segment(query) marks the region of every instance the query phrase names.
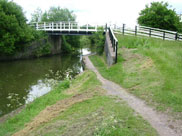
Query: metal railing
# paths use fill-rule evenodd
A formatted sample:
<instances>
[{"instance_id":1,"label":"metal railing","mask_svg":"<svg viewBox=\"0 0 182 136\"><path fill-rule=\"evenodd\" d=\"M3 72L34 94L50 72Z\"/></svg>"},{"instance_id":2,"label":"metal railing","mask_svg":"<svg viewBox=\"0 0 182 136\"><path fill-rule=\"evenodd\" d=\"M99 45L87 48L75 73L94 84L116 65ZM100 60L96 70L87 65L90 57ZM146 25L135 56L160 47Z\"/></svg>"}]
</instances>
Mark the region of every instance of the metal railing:
<instances>
[{"instance_id":1,"label":"metal railing","mask_svg":"<svg viewBox=\"0 0 182 136\"><path fill-rule=\"evenodd\" d=\"M118 41L114 34L114 33L111 27L108 28L109 35L111 42L113 50L115 53L115 63L117 63L117 57L118 45Z\"/></svg>"}]
</instances>

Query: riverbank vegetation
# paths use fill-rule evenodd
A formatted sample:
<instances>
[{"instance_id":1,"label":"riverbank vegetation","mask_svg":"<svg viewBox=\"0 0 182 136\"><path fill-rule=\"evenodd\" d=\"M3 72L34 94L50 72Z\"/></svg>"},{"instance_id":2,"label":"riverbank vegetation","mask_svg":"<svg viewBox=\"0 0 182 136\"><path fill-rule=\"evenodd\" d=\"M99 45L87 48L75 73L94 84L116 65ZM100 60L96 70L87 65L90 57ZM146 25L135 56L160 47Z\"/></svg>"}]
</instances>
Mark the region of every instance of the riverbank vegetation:
<instances>
[{"instance_id":1,"label":"riverbank vegetation","mask_svg":"<svg viewBox=\"0 0 182 136\"><path fill-rule=\"evenodd\" d=\"M98 55L102 55L104 50L105 38L104 31L103 27L99 27L98 30L98 32L95 32L93 35L89 36L81 36L80 38L80 42L81 48L90 48L92 51L93 52L97 53Z\"/></svg>"},{"instance_id":2,"label":"riverbank vegetation","mask_svg":"<svg viewBox=\"0 0 182 136\"><path fill-rule=\"evenodd\" d=\"M182 77L180 76L182 73L181 69L182 65L181 61L182 55L182 43L174 41L165 41L158 39L153 38L137 37L130 36L116 35L119 41L118 58L118 63L110 67L107 66L105 59L105 57L99 56L91 56L90 58L99 71L102 75L104 77L110 80L115 82L125 88L131 93L145 100L148 104L153 105L156 109L169 112L175 113L177 115L174 117L178 118L182 117L181 112L182 114L182 92L181 94L182 86L181 87Z\"/></svg>"},{"instance_id":3,"label":"riverbank vegetation","mask_svg":"<svg viewBox=\"0 0 182 136\"><path fill-rule=\"evenodd\" d=\"M64 81L49 93L42 97L38 98L30 104L26 105L26 108L24 109L17 115L0 124L0 135L10 135L14 134L15 136L26 135L70 135L68 136L77 135L96 135L94 136L103 135L101 136L108 135L157 135L156 131L145 121L136 113L122 100L118 98L106 96L105 91L101 87L101 83L97 79L95 73L91 71L86 71L78 76L74 80L70 81Z\"/></svg>"},{"instance_id":4,"label":"riverbank vegetation","mask_svg":"<svg viewBox=\"0 0 182 136\"><path fill-rule=\"evenodd\" d=\"M28 25L26 23L27 20L23 12L21 7L12 1L5 0L1 0L0 3L0 30L1 28L0 35L0 54L3 55L10 55L15 54L15 52L23 50L28 44L29 43L35 40L37 40L44 36L45 35L41 32L38 32L33 29Z\"/></svg>"}]
</instances>

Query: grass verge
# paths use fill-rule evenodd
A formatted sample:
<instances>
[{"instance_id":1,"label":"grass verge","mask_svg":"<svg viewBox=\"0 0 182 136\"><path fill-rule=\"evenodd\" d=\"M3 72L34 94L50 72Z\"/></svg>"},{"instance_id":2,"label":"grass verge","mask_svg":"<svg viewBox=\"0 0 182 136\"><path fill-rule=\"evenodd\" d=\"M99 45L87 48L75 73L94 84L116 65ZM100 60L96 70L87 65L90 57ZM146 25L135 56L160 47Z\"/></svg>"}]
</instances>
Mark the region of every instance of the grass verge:
<instances>
[{"instance_id":1,"label":"grass verge","mask_svg":"<svg viewBox=\"0 0 182 136\"><path fill-rule=\"evenodd\" d=\"M26 106L26 108L19 114L0 125L0 135L11 135L15 132L25 128L29 122L33 119L35 120L38 115L46 106L51 105L48 109L55 105L56 101L62 101L67 100L67 102L73 98L77 97L80 98L80 96L89 95L88 99L74 104L68 107L63 111L59 113L59 115L52 120L44 123L40 125L36 128L32 130L28 130L27 135L32 136L38 135L51 136L67 135L72 136L84 135L91 136L96 135L94 136L118 135L122 136L129 135L127 136L138 135L148 135L153 136L157 135L156 131L151 127L149 123L144 120L136 113L124 102L120 99L115 97L113 98L105 96L105 92L101 87L101 83L97 79L95 73L91 71L87 71L82 74L76 77L77 78L70 83L70 88L66 89L69 85L67 82L61 85L46 95L41 97L37 99L31 104Z\"/></svg>"},{"instance_id":2,"label":"grass verge","mask_svg":"<svg viewBox=\"0 0 182 136\"><path fill-rule=\"evenodd\" d=\"M117 35L119 42L118 58L118 63L110 67L107 67L103 60L104 60L102 56L91 56L90 58L93 63L98 69L102 76L110 80L115 82L128 89L128 91L145 100L150 104L155 105L156 108L160 110L170 110L174 112L182 113L182 92L181 94L182 87L181 82L182 84L182 62L181 64L182 58L182 43L173 41L164 41L159 39L149 38L145 38L130 36L125 36Z\"/></svg>"},{"instance_id":3,"label":"grass verge","mask_svg":"<svg viewBox=\"0 0 182 136\"><path fill-rule=\"evenodd\" d=\"M100 87L100 83L97 79L95 73L88 71L74 81L71 88L66 91L66 92L74 94L87 92L89 94L95 94L90 98L82 102L74 104L70 107L64 112L60 113L60 115L49 123L45 124L37 129L30 135L60 136L58 135L81 136L94 136L92 135L99 136L118 135L122 136L129 135L127 136L138 135L157 135L156 131L149 125L149 123L144 120L130 108L128 106L125 102L118 98L111 98L105 95L105 91ZM93 76L93 78L88 77L88 75Z\"/></svg>"}]
</instances>

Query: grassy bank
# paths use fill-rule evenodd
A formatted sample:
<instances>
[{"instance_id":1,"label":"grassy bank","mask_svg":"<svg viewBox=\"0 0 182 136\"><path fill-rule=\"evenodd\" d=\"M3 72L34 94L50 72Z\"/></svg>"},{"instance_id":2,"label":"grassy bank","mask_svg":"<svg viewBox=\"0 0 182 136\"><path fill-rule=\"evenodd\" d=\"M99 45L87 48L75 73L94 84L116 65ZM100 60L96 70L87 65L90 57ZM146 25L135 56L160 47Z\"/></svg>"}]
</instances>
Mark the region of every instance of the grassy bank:
<instances>
[{"instance_id":1,"label":"grassy bank","mask_svg":"<svg viewBox=\"0 0 182 136\"><path fill-rule=\"evenodd\" d=\"M35 99L33 103L27 105L25 109L17 115L9 119L5 122L1 124L0 125L0 136L10 135L16 131L23 128L26 123L31 121L35 116L39 114L41 110L45 109L45 107L56 103L57 101L71 96L65 95L61 92L64 92L62 91L69 87L69 82L67 81L65 81L62 83L52 91L49 93L43 96L36 99Z\"/></svg>"},{"instance_id":2,"label":"grassy bank","mask_svg":"<svg viewBox=\"0 0 182 136\"><path fill-rule=\"evenodd\" d=\"M182 62L181 64L182 58L182 43L173 41L165 41L158 39L127 36L117 35L119 42L118 58L118 63L110 67L107 66L104 60L104 57L100 56L92 56L90 57L92 61L97 68L104 77L117 83L126 88L128 91L145 100L150 104L154 105L157 109L162 110L167 110L177 112L182 112L182 92L181 94L182 87L181 82L182 84Z\"/></svg>"},{"instance_id":3,"label":"grassy bank","mask_svg":"<svg viewBox=\"0 0 182 136\"><path fill-rule=\"evenodd\" d=\"M26 108L19 114L0 125L0 135L10 135L18 131L20 132L16 135L22 134L31 135L43 135L48 136L67 135L71 136L82 135L103 135L101 136L110 135L124 135L157 135L156 131L144 120L136 113L124 102L118 98L112 98L105 95L105 91L101 87L101 83L97 79L95 74L91 71L87 71L82 74L76 77L76 79L70 82L70 87L67 81L58 86L58 87L46 95L41 97L37 99L31 104L26 106ZM50 109L46 113L54 112L56 105L64 107L65 108L50 120L37 125L38 119L49 116L49 114L45 115L41 113L46 109ZM26 129L27 125L31 127L31 129ZM66 105L70 103L74 103L68 106ZM28 123L30 122L37 122L35 123ZM45 107L49 105L49 107L45 108ZM19 131L19 130L23 129L23 131ZM57 109L58 111L61 109ZM75 103L72 102L75 101Z\"/></svg>"}]
</instances>

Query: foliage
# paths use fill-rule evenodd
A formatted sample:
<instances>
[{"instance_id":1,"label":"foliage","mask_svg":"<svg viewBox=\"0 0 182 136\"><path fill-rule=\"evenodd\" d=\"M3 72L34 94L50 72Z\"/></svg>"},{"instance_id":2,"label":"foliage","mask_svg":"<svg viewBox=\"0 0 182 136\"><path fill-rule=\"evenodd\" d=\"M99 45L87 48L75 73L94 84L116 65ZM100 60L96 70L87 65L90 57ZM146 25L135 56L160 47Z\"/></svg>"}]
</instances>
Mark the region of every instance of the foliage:
<instances>
[{"instance_id":1,"label":"foliage","mask_svg":"<svg viewBox=\"0 0 182 136\"><path fill-rule=\"evenodd\" d=\"M138 18L138 23L141 25L152 27L163 29L169 30L182 32L182 24L179 17L175 11L175 10L170 9L169 5L168 3L160 2L152 2L150 6L146 5L145 9L144 9L140 12L140 16Z\"/></svg>"},{"instance_id":2,"label":"foliage","mask_svg":"<svg viewBox=\"0 0 182 136\"><path fill-rule=\"evenodd\" d=\"M80 37L80 42L81 46L80 44L81 48L89 48L91 45L90 37L92 36L88 36L84 35Z\"/></svg>"},{"instance_id":3,"label":"foliage","mask_svg":"<svg viewBox=\"0 0 182 136\"><path fill-rule=\"evenodd\" d=\"M31 22L40 22L42 19L43 12L42 11L40 8L37 8L34 12L34 13L30 15L32 15Z\"/></svg>"},{"instance_id":4,"label":"foliage","mask_svg":"<svg viewBox=\"0 0 182 136\"><path fill-rule=\"evenodd\" d=\"M41 9L38 8L34 13L33 15L32 13L32 22L38 22L36 21L43 22L50 22L54 21L52 22L61 21L75 21L76 17L73 13L74 12L67 9L68 8L63 8L63 9L59 7L51 7L48 11L42 12ZM79 48L80 48L80 37L78 36L62 36L62 52L69 53L74 51Z\"/></svg>"},{"instance_id":5,"label":"foliage","mask_svg":"<svg viewBox=\"0 0 182 136\"><path fill-rule=\"evenodd\" d=\"M93 36L91 36L89 37L92 45L96 46L96 50L97 54L102 55L104 50L105 37L103 28L101 26L99 29L98 27L98 32L94 33Z\"/></svg>"},{"instance_id":6,"label":"foliage","mask_svg":"<svg viewBox=\"0 0 182 136\"><path fill-rule=\"evenodd\" d=\"M36 49L34 53L36 57L41 57L39 56L47 55L51 53L51 46L49 42L47 41L45 45L41 45L37 48L39 49Z\"/></svg>"},{"instance_id":7,"label":"foliage","mask_svg":"<svg viewBox=\"0 0 182 136\"><path fill-rule=\"evenodd\" d=\"M9 2L8 0L0 0L0 41L0 54L3 55L7 55L14 54L16 51L21 50L26 46L26 44L30 42L35 39L34 35L36 32L26 24L26 19L23 12L21 7L12 1ZM37 35L39 35L38 33Z\"/></svg>"},{"instance_id":8,"label":"foliage","mask_svg":"<svg viewBox=\"0 0 182 136\"><path fill-rule=\"evenodd\" d=\"M71 44L68 43L66 39L67 36L64 36L63 34L62 39L62 50L64 53L68 53L71 52L72 48L71 50Z\"/></svg>"},{"instance_id":9,"label":"foliage","mask_svg":"<svg viewBox=\"0 0 182 136\"><path fill-rule=\"evenodd\" d=\"M45 20L45 22L50 21L75 21L76 17L73 13L73 11L70 11L66 8L61 9L60 7L52 7L48 10L50 11L45 11L47 12L43 13L41 20L42 21L44 22Z\"/></svg>"}]
</instances>

